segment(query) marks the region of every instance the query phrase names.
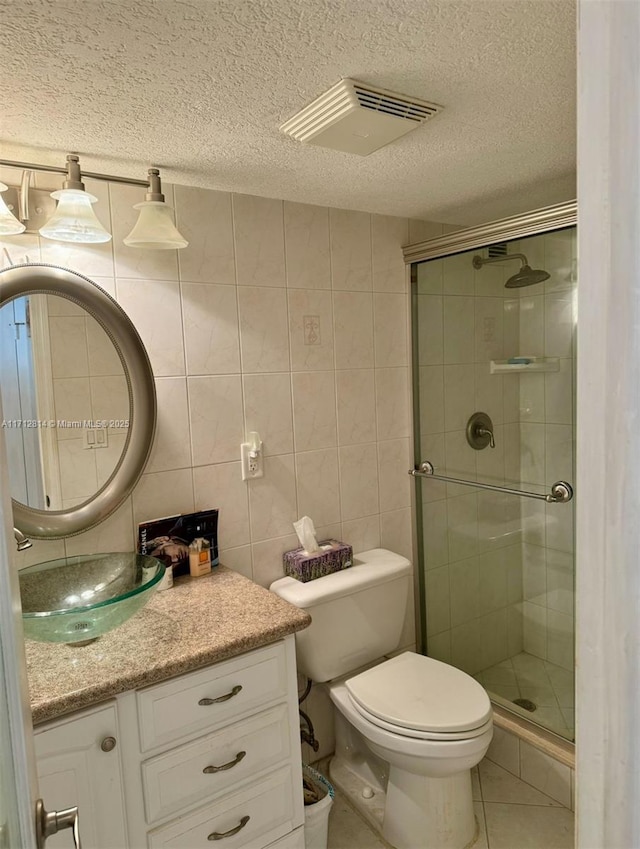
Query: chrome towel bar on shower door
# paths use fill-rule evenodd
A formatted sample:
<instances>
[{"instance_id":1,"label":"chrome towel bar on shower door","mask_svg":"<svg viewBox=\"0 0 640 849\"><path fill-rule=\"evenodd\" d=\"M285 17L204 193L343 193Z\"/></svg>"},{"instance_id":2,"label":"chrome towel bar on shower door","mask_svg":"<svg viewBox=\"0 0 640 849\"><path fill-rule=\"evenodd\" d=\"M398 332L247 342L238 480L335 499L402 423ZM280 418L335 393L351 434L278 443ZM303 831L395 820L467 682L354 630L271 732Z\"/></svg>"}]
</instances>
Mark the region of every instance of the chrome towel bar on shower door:
<instances>
[{"instance_id":1,"label":"chrome towel bar on shower door","mask_svg":"<svg viewBox=\"0 0 640 849\"><path fill-rule=\"evenodd\" d=\"M567 503L573 499L573 487L565 481L557 481L551 487L551 492L546 494L540 494L511 488L471 481L435 474L434 465L429 461L423 461L417 469L410 469L408 473L413 476L431 478L445 482L495 491L512 495L540 500L550 503Z\"/></svg>"}]
</instances>

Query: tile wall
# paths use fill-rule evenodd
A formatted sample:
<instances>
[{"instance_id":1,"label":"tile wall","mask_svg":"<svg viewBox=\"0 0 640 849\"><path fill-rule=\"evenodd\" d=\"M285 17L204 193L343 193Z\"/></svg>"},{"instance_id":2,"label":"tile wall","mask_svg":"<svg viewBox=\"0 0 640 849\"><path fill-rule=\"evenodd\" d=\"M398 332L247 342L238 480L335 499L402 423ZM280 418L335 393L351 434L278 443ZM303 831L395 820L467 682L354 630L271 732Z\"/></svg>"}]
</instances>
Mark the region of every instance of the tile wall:
<instances>
[{"instance_id":1,"label":"tile wall","mask_svg":"<svg viewBox=\"0 0 640 849\"><path fill-rule=\"evenodd\" d=\"M533 268L548 269L551 279L533 288L504 289L505 280L518 269L515 263L487 265L476 271L472 268L473 251L422 264L418 267L420 416L422 456L449 475L543 492L559 479L575 482L573 454L575 341L575 229L509 243L509 253L524 252ZM524 650L567 670L573 670L573 505L547 505L543 502L472 490L433 481L422 482L424 556L429 653L474 674ZM467 444L464 430L468 417L478 409L489 414L495 426L496 448L473 451ZM554 358L554 372L490 374L489 361L521 355Z\"/></svg>"},{"instance_id":2,"label":"tile wall","mask_svg":"<svg viewBox=\"0 0 640 849\"><path fill-rule=\"evenodd\" d=\"M219 507L221 561L266 586L282 574L281 554L297 544L291 523L303 514L311 515L321 536L334 536L351 542L356 552L382 545L411 557L412 548L409 477L408 328L408 283L400 245L443 232L442 226L397 218L165 184L166 199L175 206L177 225L191 244L182 251L141 251L125 247L122 240L134 224L140 188L87 180L86 186L99 200L94 209L114 238L108 245L78 246L48 241L29 234L8 238L2 243L14 264L27 260L60 264L88 276L118 300L139 331L151 359L158 395L158 432L150 461L132 496L100 527L62 542L38 542L19 557L19 566L64 554L131 548L137 521L210 507ZM264 445L265 475L261 480L241 481L239 446L251 430L258 430ZM413 601L408 606L402 645L414 644ZM37 188L58 189L58 177L37 174ZM21 174L5 168L1 179L16 186Z\"/></svg>"},{"instance_id":3,"label":"tile wall","mask_svg":"<svg viewBox=\"0 0 640 849\"><path fill-rule=\"evenodd\" d=\"M538 486L547 491L557 479L575 483L575 399L577 254L575 228L522 240L519 249L527 256L532 267L545 269L552 275L543 285L520 290L520 353L557 359L557 371L541 374L520 374L521 478L524 486ZM574 671L574 505L547 505L539 501L523 501L521 506L523 526L523 614L524 650L565 669Z\"/></svg>"},{"instance_id":4,"label":"tile wall","mask_svg":"<svg viewBox=\"0 0 640 849\"><path fill-rule=\"evenodd\" d=\"M509 485L519 480L520 452L518 379L515 375L490 374L489 361L509 357L516 346L519 324L513 296L504 288L505 268L494 264L475 271L471 263L475 250L418 266L419 385L422 458L430 460L440 472L457 478ZM473 674L522 650L522 576L520 507L517 500L495 493L425 479L421 484L423 511L424 572L429 654ZM496 449L473 450L466 441L466 424L475 411L487 412L494 424Z\"/></svg>"}]
</instances>

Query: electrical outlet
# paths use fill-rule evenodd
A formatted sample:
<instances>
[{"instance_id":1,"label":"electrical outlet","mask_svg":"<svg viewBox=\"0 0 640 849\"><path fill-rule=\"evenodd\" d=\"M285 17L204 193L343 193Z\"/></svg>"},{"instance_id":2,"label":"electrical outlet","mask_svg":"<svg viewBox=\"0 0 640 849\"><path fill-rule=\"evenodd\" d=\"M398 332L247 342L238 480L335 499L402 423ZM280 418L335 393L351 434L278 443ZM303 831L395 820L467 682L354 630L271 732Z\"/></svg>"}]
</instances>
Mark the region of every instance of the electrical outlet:
<instances>
[{"instance_id":1,"label":"electrical outlet","mask_svg":"<svg viewBox=\"0 0 640 849\"><path fill-rule=\"evenodd\" d=\"M249 434L250 441L241 444L241 457L242 479L244 480L256 478L264 476L263 458L262 451L262 443L257 433L253 432Z\"/></svg>"}]
</instances>

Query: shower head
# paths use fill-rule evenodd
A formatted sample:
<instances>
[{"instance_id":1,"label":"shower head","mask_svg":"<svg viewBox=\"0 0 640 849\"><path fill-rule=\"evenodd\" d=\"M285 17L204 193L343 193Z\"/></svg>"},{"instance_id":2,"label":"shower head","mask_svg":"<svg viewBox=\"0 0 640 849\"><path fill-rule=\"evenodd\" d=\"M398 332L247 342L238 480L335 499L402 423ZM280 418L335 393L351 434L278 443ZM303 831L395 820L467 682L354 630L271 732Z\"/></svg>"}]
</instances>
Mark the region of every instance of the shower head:
<instances>
[{"instance_id":1,"label":"shower head","mask_svg":"<svg viewBox=\"0 0 640 849\"><path fill-rule=\"evenodd\" d=\"M474 256L472 263L474 268L479 269L484 265L489 263L502 262L515 259L520 260L522 264L520 270L506 281L505 288L520 288L536 284L549 279L550 274L544 270L540 269L532 269L529 265L525 254L511 254L500 257L488 258L485 259L478 255Z\"/></svg>"},{"instance_id":2,"label":"shower head","mask_svg":"<svg viewBox=\"0 0 640 849\"><path fill-rule=\"evenodd\" d=\"M549 279L550 274L544 270L540 269L532 269L528 264L524 263L520 270L506 281L505 288L521 288L539 283Z\"/></svg>"}]
</instances>

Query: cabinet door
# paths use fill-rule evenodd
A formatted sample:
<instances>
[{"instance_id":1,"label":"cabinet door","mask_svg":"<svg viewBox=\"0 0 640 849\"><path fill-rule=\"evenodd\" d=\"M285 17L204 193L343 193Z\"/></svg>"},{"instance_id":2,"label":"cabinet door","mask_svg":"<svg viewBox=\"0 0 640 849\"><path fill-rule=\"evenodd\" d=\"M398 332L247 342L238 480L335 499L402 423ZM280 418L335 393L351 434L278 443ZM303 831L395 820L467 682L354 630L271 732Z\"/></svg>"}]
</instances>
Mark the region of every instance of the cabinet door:
<instances>
[{"instance_id":1,"label":"cabinet door","mask_svg":"<svg viewBox=\"0 0 640 849\"><path fill-rule=\"evenodd\" d=\"M58 810L78 804L83 849L125 849L128 845L126 831L116 709L114 703L58 721L35 731L35 744L40 792L49 810ZM47 849L68 849L73 845L70 831L64 831L47 839ZM105 738L115 739L115 747L110 749L112 741Z\"/></svg>"}]
</instances>

